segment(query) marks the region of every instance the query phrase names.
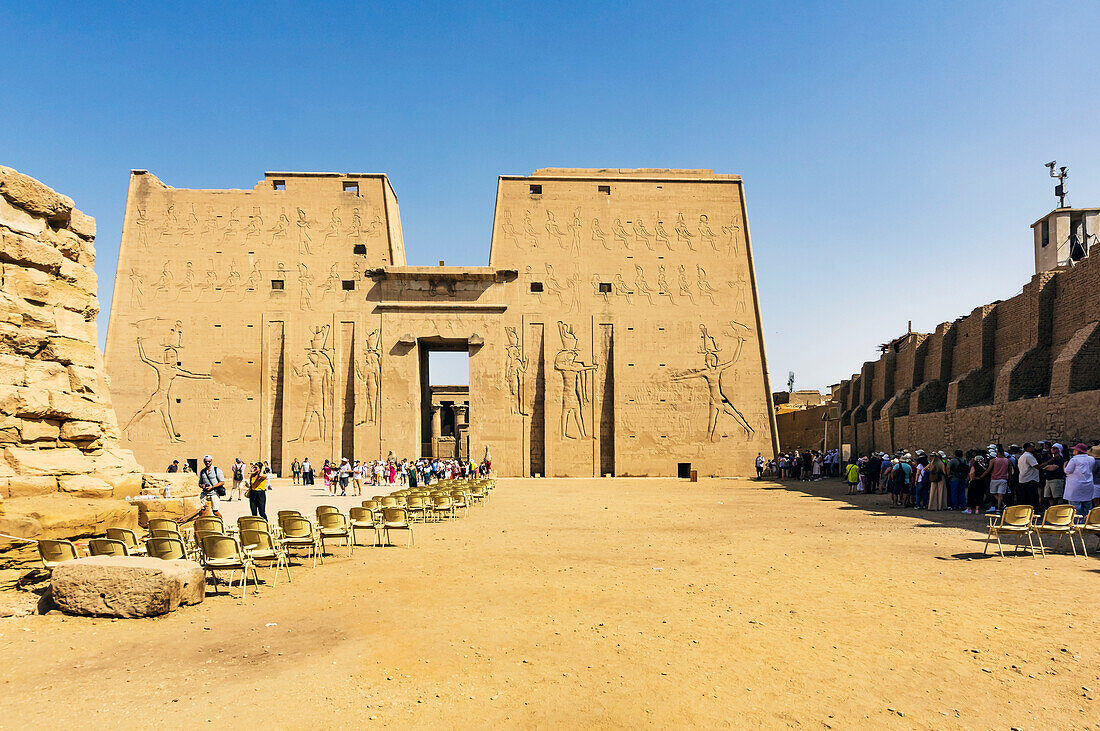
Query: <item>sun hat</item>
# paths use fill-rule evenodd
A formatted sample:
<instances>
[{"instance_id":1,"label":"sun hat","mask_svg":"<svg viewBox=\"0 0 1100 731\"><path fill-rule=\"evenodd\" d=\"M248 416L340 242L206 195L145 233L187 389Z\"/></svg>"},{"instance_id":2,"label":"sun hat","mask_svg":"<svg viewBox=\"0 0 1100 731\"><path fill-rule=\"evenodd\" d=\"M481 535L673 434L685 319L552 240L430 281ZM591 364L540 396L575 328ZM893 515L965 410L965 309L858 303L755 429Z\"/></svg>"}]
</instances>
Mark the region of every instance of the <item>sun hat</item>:
<instances>
[{"instance_id":1,"label":"sun hat","mask_svg":"<svg viewBox=\"0 0 1100 731\"><path fill-rule=\"evenodd\" d=\"M946 458L947 457L946 453L942 450L941 450L937 452L937 455L942 458Z\"/></svg>"},{"instance_id":2,"label":"sun hat","mask_svg":"<svg viewBox=\"0 0 1100 731\"><path fill-rule=\"evenodd\" d=\"M1089 449L1088 446L1083 443L1078 443L1072 448L1076 451L1083 453L1087 453Z\"/></svg>"},{"instance_id":3,"label":"sun hat","mask_svg":"<svg viewBox=\"0 0 1100 731\"><path fill-rule=\"evenodd\" d=\"M212 457L209 455L204 455L203 460L211 460L212 462Z\"/></svg>"}]
</instances>

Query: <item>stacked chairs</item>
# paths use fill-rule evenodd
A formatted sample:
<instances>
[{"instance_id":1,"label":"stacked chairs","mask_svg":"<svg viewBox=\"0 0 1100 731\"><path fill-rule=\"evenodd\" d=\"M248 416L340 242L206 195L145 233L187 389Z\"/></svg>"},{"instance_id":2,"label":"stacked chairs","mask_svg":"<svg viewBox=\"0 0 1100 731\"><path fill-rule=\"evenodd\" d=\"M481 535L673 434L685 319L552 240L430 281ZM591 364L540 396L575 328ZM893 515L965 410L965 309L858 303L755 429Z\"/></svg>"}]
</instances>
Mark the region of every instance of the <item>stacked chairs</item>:
<instances>
[{"instance_id":1,"label":"stacked chairs","mask_svg":"<svg viewBox=\"0 0 1100 731\"><path fill-rule=\"evenodd\" d=\"M469 502L466 491L463 489L455 489L451 491L450 496L452 500L452 512L463 511L465 516L468 516L469 512Z\"/></svg>"}]
</instances>

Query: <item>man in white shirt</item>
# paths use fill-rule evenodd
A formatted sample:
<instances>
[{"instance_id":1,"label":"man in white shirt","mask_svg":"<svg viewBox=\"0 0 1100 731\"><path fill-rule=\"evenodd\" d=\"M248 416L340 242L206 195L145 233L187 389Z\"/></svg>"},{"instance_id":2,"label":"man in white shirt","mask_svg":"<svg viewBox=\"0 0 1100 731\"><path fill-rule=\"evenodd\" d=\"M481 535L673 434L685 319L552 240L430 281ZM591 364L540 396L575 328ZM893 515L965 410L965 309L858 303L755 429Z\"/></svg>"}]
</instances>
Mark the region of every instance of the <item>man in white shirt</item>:
<instances>
[{"instance_id":1,"label":"man in white shirt","mask_svg":"<svg viewBox=\"0 0 1100 731\"><path fill-rule=\"evenodd\" d=\"M1030 505L1038 512L1040 501L1040 476L1038 468L1038 461L1034 453L1036 445L1027 441L1023 446L1023 452L1018 456L1017 465L1019 470L1018 503Z\"/></svg>"}]
</instances>

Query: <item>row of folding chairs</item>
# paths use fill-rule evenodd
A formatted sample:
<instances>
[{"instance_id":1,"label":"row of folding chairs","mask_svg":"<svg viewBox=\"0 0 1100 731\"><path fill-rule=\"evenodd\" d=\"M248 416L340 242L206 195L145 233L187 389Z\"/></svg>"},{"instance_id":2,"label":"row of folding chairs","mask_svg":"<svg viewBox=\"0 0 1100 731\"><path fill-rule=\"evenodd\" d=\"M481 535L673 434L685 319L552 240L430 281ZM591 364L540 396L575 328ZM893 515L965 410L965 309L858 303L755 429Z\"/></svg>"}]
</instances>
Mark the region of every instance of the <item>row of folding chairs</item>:
<instances>
[{"instance_id":1,"label":"row of folding chairs","mask_svg":"<svg viewBox=\"0 0 1100 731\"><path fill-rule=\"evenodd\" d=\"M1032 556L1036 555L1035 539L1039 545L1039 553L1045 556L1047 549L1042 539L1044 535L1057 537L1054 549L1059 549L1067 538L1073 554L1077 555L1074 537L1080 540L1083 555L1087 556L1085 537L1090 534L1097 538L1097 550L1100 551L1100 507L1092 508L1086 516L1079 517L1073 505L1063 504L1049 507L1040 518L1036 515L1033 507L1029 505L1007 506L999 516L989 516L989 530L983 552L987 552L991 541L995 538L1002 558L1005 552L1000 536L1016 536L1015 550L1020 550L1026 537Z\"/></svg>"}]
</instances>

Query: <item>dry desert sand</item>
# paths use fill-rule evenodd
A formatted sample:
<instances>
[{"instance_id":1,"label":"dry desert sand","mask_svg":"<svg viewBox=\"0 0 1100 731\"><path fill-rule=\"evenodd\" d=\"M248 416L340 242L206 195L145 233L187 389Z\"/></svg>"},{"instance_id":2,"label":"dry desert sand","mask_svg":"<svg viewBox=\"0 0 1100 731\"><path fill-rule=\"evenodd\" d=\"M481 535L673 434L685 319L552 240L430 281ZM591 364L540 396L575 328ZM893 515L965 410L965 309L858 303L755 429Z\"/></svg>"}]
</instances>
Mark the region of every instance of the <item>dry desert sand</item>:
<instances>
[{"instance_id":1,"label":"dry desert sand","mask_svg":"<svg viewBox=\"0 0 1100 731\"><path fill-rule=\"evenodd\" d=\"M454 523L417 526L415 548L358 548L350 560L335 552L322 567L293 569L293 584L263 587L245 602L222 595L155 621L36 616L0 619L0 655L4 661L0 723L4 727L195 727L248 724L276 727L379 725L398 727L526 727L1091 728L1100 723L1100 634L1095 602L1100 560L1068 556L981 558L984 518L890 510L881 496L847 497L838 481L789 486L741 480L501 479L489 505ZM271 494L271 510L331 502L306 488L281 486Z\"/></svg>"}]
</instances>

